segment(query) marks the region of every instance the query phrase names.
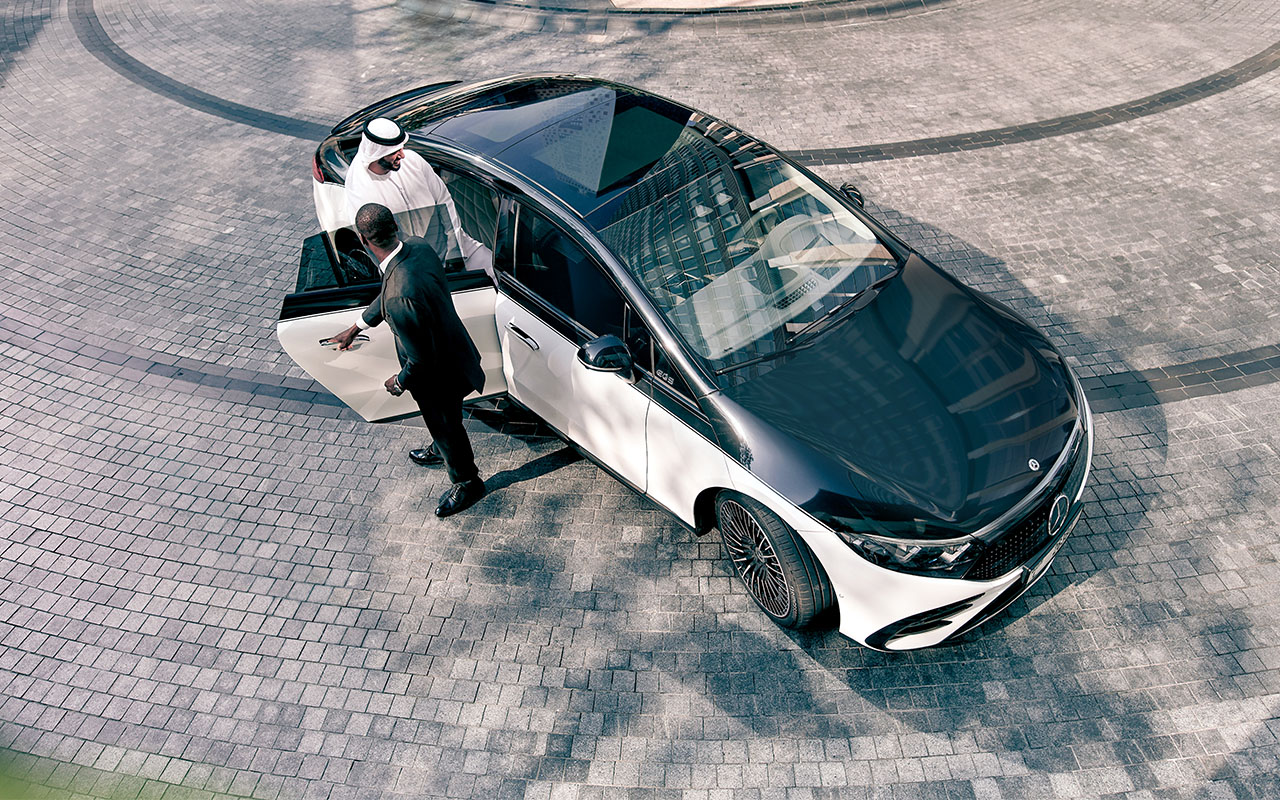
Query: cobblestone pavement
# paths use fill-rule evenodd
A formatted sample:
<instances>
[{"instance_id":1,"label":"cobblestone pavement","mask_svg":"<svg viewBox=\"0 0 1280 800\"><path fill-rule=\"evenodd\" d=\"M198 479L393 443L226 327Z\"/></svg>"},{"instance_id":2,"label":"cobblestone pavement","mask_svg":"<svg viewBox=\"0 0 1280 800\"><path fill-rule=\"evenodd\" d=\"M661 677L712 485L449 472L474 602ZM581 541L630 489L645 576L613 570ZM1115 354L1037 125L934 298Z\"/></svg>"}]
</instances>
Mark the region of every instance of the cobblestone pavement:
<instances>
[{"instance_id":1,"label":"cobblestone pavement","mask_svg":"<svg viewBox=\"0 0 1280 800\"><path fill-rule=\"evenodd\" d=\"M958 798L1274 798L1280 796L1280 322L1276 315L1280 250L1280 6L1272 0L952 0L872 4L698 17L481 11L468 4L402 7L381 0L11 0L0 8L0 116L3 125L0 329L0 798ZM700 540L569 450L534 421L480 409L467 422L493 490L472 512L440 522L432 513L444 477L406 461L420 427L365 424L312 383L278 348L273 323L295 276L299 243L313 228L308 167L315 131L382 95L430 81L549 69L620 79L701 107L808 159L831 181L857 181L875 212L936 261L1044 326L1086 377L1098 411L1096 467L1085 518L1046 578L1006 613L951 647L899 655L875 654L825 630L792 636L773 626L737 587L713 537Z\"/></svg>"}]
</instances>

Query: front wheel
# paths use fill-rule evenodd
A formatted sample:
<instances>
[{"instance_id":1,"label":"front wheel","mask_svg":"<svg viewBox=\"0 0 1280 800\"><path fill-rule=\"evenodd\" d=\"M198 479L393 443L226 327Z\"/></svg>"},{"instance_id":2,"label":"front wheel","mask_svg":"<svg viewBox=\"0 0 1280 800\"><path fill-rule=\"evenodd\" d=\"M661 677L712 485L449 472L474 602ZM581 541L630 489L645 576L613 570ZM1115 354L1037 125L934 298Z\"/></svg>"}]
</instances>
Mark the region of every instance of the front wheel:
<instances>
[{"instance_id":1,"label":"front wheel","mask_svg":"<svg viewBox=\"0 0 1280 800\"><path fill-rule=\"evenodd\" d=\"M730 493L721 493L716 502L717 523L726 552L748 592L763 611L783 628L804 628L831 605L832 598L830 584L821 566L805 544L783 521L761 504L749 498Z\"/></svg>"}]
</instances>

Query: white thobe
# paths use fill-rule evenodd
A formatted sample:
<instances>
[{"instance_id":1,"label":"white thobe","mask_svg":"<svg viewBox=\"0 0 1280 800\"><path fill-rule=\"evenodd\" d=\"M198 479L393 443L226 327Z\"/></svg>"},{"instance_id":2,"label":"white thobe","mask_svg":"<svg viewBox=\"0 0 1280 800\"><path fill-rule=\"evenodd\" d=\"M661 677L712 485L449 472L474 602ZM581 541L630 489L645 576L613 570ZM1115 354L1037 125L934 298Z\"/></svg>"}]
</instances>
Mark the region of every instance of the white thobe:
<instances>
[{"instance_id":1,"label":"white thobe","mask_svg":"<svg viewBox=\"0 0 1280 800\"><path fill-rule=\"evenodd\" d=\"M380 175L369 170L367 162L358 159L352 163L345 183L347 206L353 220L357 209L368 203L378 203L387 207L400 221L403 233L410 236L427 235L426 220L412 212L443 207L448 213L448 231L469 270L482 270L492 275L492 254L489 248L474 239L462 229L454 202L444 182L420 155L406 148L399 168ZM442 262L447 254L441 253Z\"/></svg>"}]
</instances>

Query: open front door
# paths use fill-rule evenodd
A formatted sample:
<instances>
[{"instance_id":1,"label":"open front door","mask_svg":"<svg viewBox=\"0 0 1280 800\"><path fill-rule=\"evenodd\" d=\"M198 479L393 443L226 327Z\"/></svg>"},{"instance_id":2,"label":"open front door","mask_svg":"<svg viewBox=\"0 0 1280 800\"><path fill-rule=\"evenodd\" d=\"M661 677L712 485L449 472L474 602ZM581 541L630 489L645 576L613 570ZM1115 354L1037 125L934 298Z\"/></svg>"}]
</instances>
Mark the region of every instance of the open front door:
<instances>
[{"instance_id":1,"label":"open front door","mask_svg":"<svg viewBox=\"0 0 1280 800\"><path fill-rule=\"evenodd\" d=\"M297 291L284 299L277 328L278 338L284 350L305 372L368 421L386 421L419 413L409 393L394 398L383 389L384 380L400 370L390 326L384 324L366 330L351 349L343 351L319 343L353 325L381 289L376 267L359 259L359 253L340 253L333 250L333 238L318 234L304 241ZM483 272L457 272L448 275L455 306L481 356L485 377L484 391L470 395L468 401L506 392L494 313L496 295L489 277Z\"/></svg>"}]
</instances>

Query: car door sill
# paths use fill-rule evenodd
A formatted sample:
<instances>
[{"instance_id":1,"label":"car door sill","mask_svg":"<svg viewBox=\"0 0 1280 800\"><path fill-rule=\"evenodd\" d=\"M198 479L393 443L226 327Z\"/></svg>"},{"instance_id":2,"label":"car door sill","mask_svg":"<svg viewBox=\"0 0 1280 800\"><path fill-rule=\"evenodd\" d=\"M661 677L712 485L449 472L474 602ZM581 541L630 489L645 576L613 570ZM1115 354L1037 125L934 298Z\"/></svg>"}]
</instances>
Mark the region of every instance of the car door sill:
<instances>
[{"instance_id":1,"label":"car door sill","mask_svg":"<svg viewBox=\"0 0 1280 800\"><path fill-rule=\"evenodd\" d=\"M506 397L508 393L505 391L496 392L466 399L463 403L464 408L472 406L481 402L494 400ZM414 411L387 418L375 420L371 423L379 425L389 423L402 422L420 416L421 411L415 410Z\"/></svg>"},{"instance_id":2,"label":"car door sill","mask_svg":"<svg viewBox=\"0 0 1280 800\"><path fill-rule=\"evenodd\" d=\"M545 421L542 417L515 398L508 396L508 401L534 416L560 439L611 477L633 492L643 497L670 515L679 526L697 536L695 528L683 520L673 510L644 491L639 489L636 485L615 471L587 450L573 441L562 432Z\"/></svg>"},{"instance_id":3,"label":"car door sill","mask_svg":"<svg viewBox=\"0 0 1280 800\"><path fill-rule=\"evenodd\" d=\"M643 497L665 512L683 529L697 536L697 531L693 526L686 522L673 510L638 487L632 482L623 477L591 453L571 440L562 432L547 422L524 404L504 391L473 398L464 402L464 406L470 406L482 401L496 399L505 397L507 401L532 415L560 439L611 477L633 492ZM375 424L402 422L420 415L417 411L377 421Z\"/></svg>"}]
</instances>

